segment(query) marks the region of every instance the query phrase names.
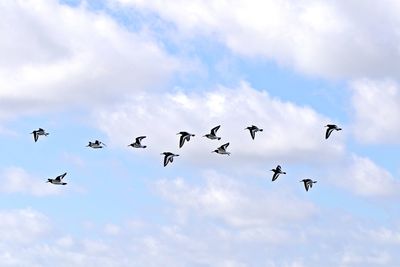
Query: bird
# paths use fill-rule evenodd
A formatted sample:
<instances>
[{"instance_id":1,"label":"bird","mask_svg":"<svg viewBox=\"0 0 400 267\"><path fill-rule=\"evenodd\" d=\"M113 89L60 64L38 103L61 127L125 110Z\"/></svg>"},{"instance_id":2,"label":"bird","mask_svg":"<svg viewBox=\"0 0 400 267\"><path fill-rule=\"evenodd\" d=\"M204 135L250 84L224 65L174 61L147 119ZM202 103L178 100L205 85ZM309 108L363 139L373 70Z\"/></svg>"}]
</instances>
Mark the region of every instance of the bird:
<instances>
[{"instance_id":1,"label":"bird","mask_svg":"<svg viewBox=\"0 0 400 267\"><path fill-rule=\"evenodd\" d=\"M255 138L255 133L258 131L262 132L263 130L264 129L260 129L256 126L253 125L250 127L245 128L246 131L246 129L250 131L251 136L254 141Z\"/></svg>"},{"instance_id":2,"label":"bird","mask_svg":"<svg viewBox=\"0 0 400 267\"><path fill-rule=\"evenodd\" d=\"M314 181L310 179L304 179L299 182L302 182L304 183L305 190L307 191L311 188L312 188L313 183L317 183L317 181Z\"/></svg>"},{"instance_id":3,"label":"bird","mask_svg":"<svg viewBox=\"0 0 400 267\"><path fill-rule=\"evenodd\" d=\"M177 135L181 134L179 142L179 148L183 148L182 147L185 142L186 141L190 141L190 137L194 137L196 135L186 132L182 131L178 133L177 134Z\"/></svg>"},{"instance_id":4,"label":"bird","mask_svg":"<svg viewBox=\"0 0 400 267\"><path fill-rule=\"evenodd\" d=\"M343 130L336 125L332 124L328 124L324 127L328 127L327 128L325 136L325 139L328 139L331 134L333 130L334 130L338 131Z\"/></svg>"},{"instance_id":5,"label":"bird","mask_svg":"<svg viewBox=\"0 0 400 267\"><path fill-rule=\"evenodd\" d=\"M48 179L47 183L49 182L53 184L60 185L65 185L68 183L62 182L63 177L64 178L65 177L67 173L65 172L64 174L60 175L53 179Z\"/></svg>"},{"instance_id":6,"label":"bird","mask_svg":"<svg viewBox=\"0 0 400 267\"><path fill-rule=\"evenodd\" d=\"M222 125L219 125L215 127L211 129L211 130L210 134L207 134L202 137L206 137L212 140L216 140L214 139L220 140L221 138L222 137L218 137L217 138L216 133L220 127Z\"/></svg>"},{"instance_id":7,"label":"bird","mask_svg":"<svg viewBox=\"0 0 400 267\"><path fill-rule=\"evenodd\" d=\"M165 168L170 161L172 163L173 161L173 157L178 156L180 155L169 152L164 152L160 154L163 155L164 155L164 166Z\"/></svg>"},{"instance_id":8,"label":"bird","mask_svg":"<svg viewBox=\"0 0 400 267\"><path fill-rule=\"evenodd\" d=\"M286 174L286 172L284 172L281 170L281 166L280 165L276 165L278 166L274 169L272 169L270 170L274 172L272 179L272 181L274 181L278 178L280 174Z\"/></svg>"},{"instance_id":9,"label":"bird","mask_svg":"<svg viewBox=\"0 0 400 267\"><path fill-rule=\"evenodd\" d=\"M230 154L231 153L226 151L226 150L229 145L229 143L227 143L217 148L216 150L212 151L213 152L220 154L224 154L229 156Z\"/></svg>"},{"instance_id":10,"label":"bird","mask_svg":"<svg viewBox=\"0 0 400 267\"><path fill-rule=\"evenodd\" d=\"M141 142L142 139L146 138L146 136L140 136L136 138L134 143L133 143L127 146L131 146L135 148L144 148L148 147L146 145L142 145Z\"/></svg>"},{"instance_id":11,"label":"bird","mask_svg":"<svg viewBox=\"0 0 400 267\"><path fill-rule=\"evenodd\" d=\"M39 137L40 136L42 135L47 136L50 134L46 132L45 131L45 130L41 128L37 129L39 130L35 130L30 134L33 134L34 140L36 143Z\"/></svg>"},{"instance_id":12,"label":"bird","mask_svg":"<svg viewBox=\"0 0 400 267\"><path fill-rule=\"evenodd\" d=\"M89 140L89 144L86 146L89 147L96 149L99 148L104 148L102 147L107 145L102 142L98 140L95 140L95 142L90 142Z\"/></svg>"}]
</instances>

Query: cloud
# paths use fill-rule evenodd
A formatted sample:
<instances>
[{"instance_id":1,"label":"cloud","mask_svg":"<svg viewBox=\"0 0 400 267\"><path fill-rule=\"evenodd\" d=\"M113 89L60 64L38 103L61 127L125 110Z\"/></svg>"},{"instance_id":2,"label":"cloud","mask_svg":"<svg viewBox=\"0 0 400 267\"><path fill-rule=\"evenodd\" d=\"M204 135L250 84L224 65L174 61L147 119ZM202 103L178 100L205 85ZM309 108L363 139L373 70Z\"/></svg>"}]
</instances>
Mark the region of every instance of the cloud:
<instances>
[{"instance_id":1,"label":"cloud","mask_svg":"<svg viewBox=\"0 0 400 267\"><path fill-rule=\"evenodd\" d=\"M28 194L36 196L43 196L59 194L63 191L59 187L53 186L49 186L49 184L46 184L46 179L39 179L33 176L20 167L9 167L4 169L0 175L0 191L7 193L17 193Z\"/></svg>"},{"instance_id":2,"label":"cloud","mask_svg":"<svg viewBox=\"0 0 400 267\"><path fill-rule=\"evenodd\" d=\"M311 203L300 199L287 192L272 191L266 192L255 187L249 186L230 177L225 176L213 171L204 174L205 180L205 185L201 186L193 186L188 184L182 179L178 178L174 180L161 180L157 182L156 187L160 194L169 201L176 205L179 214L185 216L203 216L220 219L228 225L240 229L241 227L244 231L238 234L246 239L251 237L248 235L256 234L253 230L258 231L257 235L251 236L254 238L261 234L263 239L274 232L279 235L280 231L271 231L271 227L275 229L273 224L278 220L281 226L288 222L303 221L311 217L316 211L315 206ZM286 203L278 208L277 204L282 202ZM270 237L272 241L275 237Z\"/></svg>"},{"instance_id":3,"label":"cloud","mask_svg":"<svg viewBox=\"0 0 400 267\"><path fill-rule=\"evenodd\" d=\"M365 143L388 144L399 144L398 137L400 134L400 118L395 114L400 114L400 89L398 83L392 80L375 80L363 79L352 82L351 86L353 95L352 98L352 103L354 111L354 134L358 141Z\"/></svg>"},{"instance_id":4,"label":"cloud","mask_svg":"<svg viewBox=\"0 0 400 267\"><path fill-rule=\"evenodd\" d=\"M368 0L366 5L361 7L356 0L343 2L309 0L300 2L291 0L281 1L240 0L234 2L214 0L210 1L192 0L189 5L186 1L175 1L167 6L162 1L156 0L110 0L111 6L131 7L145 15L155 14L163 20L172 23L184 37L189 38L199 36L218 40L234 52L243 56L257 58L262 57L293 68L304 73L331 78L383 77L392 76L398 77L398 70L400 66L398 47L399 37L394 30L400 26L399 15L399 5L397 1L387 1L383 4ZM169 26L168 31L174 30Z\"/></svg>"},{"instance_id":5,"label":"cloud","mask_svg":"<svg viewBox=\"0 0 400 267\"><path fill-rule=\"evenodd\" d=\"M54 0L40 0L36 1L15 1L2 3L0 10L0 35L3 40L0 44L0 80L1 116L9 116L53 109L70 108L88 108L95 105L129 97L140 91L155 89L167 82L179 68L180 64L179 60L168 55L160 45L144 32L131 32L103 12L91 12L83 5L71 7Z\"/></svg>"},{"instance_id":6,"label":"cloud","mask_svg":"<svg viewBox=\"0 0 400 267\"><path fill-rule=\"evenodd\" d=\"M233 89L222 87L200 93L185 93L180 91L160 95L148 94L143 94L132 100L108 109L98 110L94 116L99 129L106 133L114 146L118 146L125 149L135 136L144 135L148 137L142 141L148 146L142 155L153 154L160 158L159 153L166 151L179 152L185 155L176 159L176 164L183 160L199 166L219 166L231 162L230 166L234 168L233 162L242 168L255 165L265 165L266 161L276 165L277 160L283 163L304 162L326 162L341 155L344 151L343 138L340 134L335 137L336 141L328 142L324 139L324 125L332 121L310 108L301 106L272 97L265 91L257 91L243 81L238 87ZM178 145L179 137L175 134L180 131L187 131L197 135L179 150ZM228 150L232 152L230 158L210 153L225 142L231 142ZM206 139L203 135L207 133L216 125L222 125L218 133L223 138L219 141ZM252 140L246 127L254 124L265 130L257 134L256 139Z\"/></svg>"}]
</instances>

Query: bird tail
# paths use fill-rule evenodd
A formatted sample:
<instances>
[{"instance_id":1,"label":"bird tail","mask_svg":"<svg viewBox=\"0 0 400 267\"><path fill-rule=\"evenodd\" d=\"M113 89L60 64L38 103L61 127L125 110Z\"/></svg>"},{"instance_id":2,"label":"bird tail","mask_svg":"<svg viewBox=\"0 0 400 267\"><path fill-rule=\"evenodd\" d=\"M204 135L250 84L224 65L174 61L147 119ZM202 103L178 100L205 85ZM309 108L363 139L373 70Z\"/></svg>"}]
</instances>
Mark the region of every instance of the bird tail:
<instances>
[{"instance_id":1,"label":"bird tail","mask_svg":"<svg viewBox=\"0 0 400 267\"><path fill-rule=\"evenodd\" d=\"M217 140L221 140L221 137L218 137Z\"/></svg>"},{"instance_id":2,"label":"bird tail","mask_svg":"<svg viewBox=\"0 0 400 267\"><path fill-rule=\"evenodd\" d=\"M146 148L148 146L143 146L143 148Z\"/></svg>"},{"instance_id":3,"label":"bird tail","mask_svg":"<svg viewBox=\"0 0 400 267\"><path fill-rule=\"evenodd\" d=\"M262 132L263 130L264 129L260 129L258 130Z\"/></svg>"}]
</instances>

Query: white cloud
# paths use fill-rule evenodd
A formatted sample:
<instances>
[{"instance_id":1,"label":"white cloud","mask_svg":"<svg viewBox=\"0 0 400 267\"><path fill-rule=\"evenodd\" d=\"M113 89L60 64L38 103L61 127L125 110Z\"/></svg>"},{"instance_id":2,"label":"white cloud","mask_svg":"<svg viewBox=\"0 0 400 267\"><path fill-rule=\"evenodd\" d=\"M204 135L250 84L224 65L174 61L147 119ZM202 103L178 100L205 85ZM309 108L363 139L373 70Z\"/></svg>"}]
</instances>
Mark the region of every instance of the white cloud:
<instances>
[{"instance_id":1,"label":"white cloud","mask_svg":"<svg viewBox=\"0 0 400 267\"><path fill-rule=\"evenodd\" d=\"M232 2L212 0L208 1L194 0L188 2L183 0L173 1L167 5L161 0L109 0L111 4L119 3L123 7L132 7L137 11L147 14L155 13L164 20L172 22L183 35L190 37L200 35L219 40L233 51L242 55L252 57L262 57L273 60L281 64L290 66L302 72L327 77L351 78L368 76L375 77L398 76L400 57L398 50L399 36L395 30L400 26L398 1L390 0L383 3L370 0L366 1L362 7L357 1L324 1L308 0L304 1L242 0Z\"/></svg>"},{"instance_id":2,"label":"white cloud","mask_svg":"<svg viewBox=\"0 0 400 267\"><path fill-rule=\"evenodd\" d=\"M341 155L344 151L343 140L343 135L336 135L328 142L324 139L325 125L332 121L310 108L300 106L271 97L266 91L257 91L244 82L238 88L232 89L221 87L214 90L197 94L180 92L159 95L149 94L142 94L135 99L109 109L100 110L94 115L99 128L105 132L113 144L125 148L132 141L135 136L144 135L148 137L142 141L148 146L145 151L141 151L143 155L155 154L161 160L160 152L169 151L183 154L173 163L189 160L192 164L212 166L230 163L232 168L236 165L243 169L248 165L255 165L276 164L279 160L282 164L297 162L325 162ZM196 134L194 138L179 149L178 144L179 137L176 133L183 130ZM228 150L232 152L230 158L210 153L225 142L230 142ZM203 135L209 133L211 128L220 124L221 128L217 133L223 138L219 141L206 139ZM265 130L257 134L256 139L252 140L246 127L254 124Z\"/></svg>"},{"instance_id":3,"label":"white cloud","mask_svg":"<svg viewBox=\"0 0 400 267\"><path fill-rule=\"evenodd\" d=\"M354 110L354 134L359 141L369 143L376 143L380 144L385 143L392 143L396 144L400 143L398 137L400 134L400 117L397 115L400 114L400 88L398 84L392 80L381 80L379 81L362 79L364 80L357 80L351 84L353 94L352 98L352 102Z\"/></svg>"},{"instance_id":4,"label":"white cloud","mask_svg":"<svg viewBox=\"0 0 400 267\"><path fill-rule=\"evenodd\" d=\"M280 237L290 238L273 226L277 220L282 225L288 222L303 221L309 218L316 213L316 207L311 203L303 200L288 192L284 192L276 190L266 192L255 187L246 185L244 182L240 182L212 171L205 173L205 185L201 186L193 186L188 184L182 179L178 178L172 181L166 180L161 180L157 182L156 187L162 196L176 205L178 212L182 216L208 216L214 218L220 219L228 225L245 230L240 235L245 239L260 238L262 239L269 238L273 241L276 233ZM281 241L283 240L278 238L274 241ZM284 201L285 205L278 205Z\"/></svg>"},{"instance_id":5,"label":"white cloud","mask_svg":"<svg viewBox=\"0 0 400 267\"><path fill-rule=\"evenodd\" d=\"M77 107L88 107L97 103L104 103L134 95L138 91L153 89L168 81L179 67L179 61L169 56L162 48L145 33L131 32L103 13L90 11L82 5L77 7L63 5L54 0L32 0L28 1L8 1L0 4L0 34L2 40L0 44L0 81L1 115L10 116L16 113L31 114L32 111L40 111L68 106Z\"/></svg>"},{"instance_id":6,"label":"white cloud","mask_svg":"<svg viewBox=\"0 0 400 267\"><path fill-rule=\"evenodd\" d=\"M50 184L46 184L47 178L40 179L31 175L23 169L18 167L10 167L3 170L0 174L0 191L7 193L15 193L30 194L36 196L43 196L59 194L65 189L58 186L53 186ZM55 178L53 177L47 177L50 178Z\"/></svg>"}]
</instances>

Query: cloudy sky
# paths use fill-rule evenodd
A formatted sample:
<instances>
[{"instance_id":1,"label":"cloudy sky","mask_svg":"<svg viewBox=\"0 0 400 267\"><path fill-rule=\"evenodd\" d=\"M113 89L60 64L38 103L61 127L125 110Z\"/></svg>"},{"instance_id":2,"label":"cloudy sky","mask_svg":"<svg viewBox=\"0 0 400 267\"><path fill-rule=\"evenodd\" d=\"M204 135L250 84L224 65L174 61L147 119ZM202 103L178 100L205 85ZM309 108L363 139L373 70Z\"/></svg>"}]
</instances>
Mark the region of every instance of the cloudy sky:
<instances>
[{"instance_id":1,"label":"cloudy sky","mask_svg":"<svg viewBox=\"0 0 400 267\"><path fill-rule=\"evenodd\" d=\"M0 266L63 266L224 267L340 267L399 266L400 224L400 157L400 5L398 0L352 0L348 1L314 0L178 0L166 2L159 0L10 0L0 2L0 158ZM185 130L197 135L179 150L177 132ZM225 142L230 142L231 157L209 153ZM181 155L164 169L161 154L165 150ZM146 135L146 149L134 149L127 146L139 135ZM272 184L270 169L281 164L287 173ZM339 124L344 129L324 139L324 124ZM55 186L44 182L65 172L67 187ZM30 132L41 126L51 134L34 143ZM221 125L219 142L201 137L217 125ZM265 129L253 140L244 128L253 124ZM94 150L84 146L96 138L107 144L106 149ZM307 193L299 180L311 177L319 182Z\"/></svg>"}]
</instances>

